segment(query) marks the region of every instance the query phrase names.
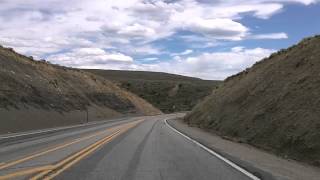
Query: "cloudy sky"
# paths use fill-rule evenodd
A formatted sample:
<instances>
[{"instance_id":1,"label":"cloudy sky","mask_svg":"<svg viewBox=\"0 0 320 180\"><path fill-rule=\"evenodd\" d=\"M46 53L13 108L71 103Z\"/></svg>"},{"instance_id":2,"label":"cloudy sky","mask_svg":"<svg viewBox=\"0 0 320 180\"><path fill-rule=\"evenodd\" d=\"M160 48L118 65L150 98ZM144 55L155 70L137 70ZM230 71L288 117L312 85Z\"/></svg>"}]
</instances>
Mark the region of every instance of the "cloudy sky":
<instances>
[{"instance_id":1,"label":"cloudy sky","mask_svg":"<svg viewBox=\"0 0 320 180\"><path fill-rule=\"evenodd\" d=\"M320 0L66 0L0 0L0 45L12 47L18 52L40 59L45 59L57 64L74 67L83 68L115 69L161 71L198 77L206 79L223 79L244 69L273 52L296 43L304 37L320 33Z\"/></svg>"}]
</instances>

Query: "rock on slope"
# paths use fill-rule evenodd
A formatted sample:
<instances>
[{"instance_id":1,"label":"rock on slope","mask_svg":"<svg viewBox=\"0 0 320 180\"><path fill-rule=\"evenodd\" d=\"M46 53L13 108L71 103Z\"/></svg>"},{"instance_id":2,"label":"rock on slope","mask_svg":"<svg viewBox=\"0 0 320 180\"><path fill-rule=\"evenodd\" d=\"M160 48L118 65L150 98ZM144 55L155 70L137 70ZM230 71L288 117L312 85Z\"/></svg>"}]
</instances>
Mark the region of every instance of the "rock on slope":
<instances>
[{"instance_id":1,"label":"rock on slope","mask_svg":"<svg viewBox=\"0 0 320 180\"><path fill-rule=\"evenodd\" d=\"M90 72L101 76L112 81L116 82L121 87L130 91L146 100L165 113L169 113L181 111L189 111L199 102L205 97L210 94L215 87L221 82L219 81L212 81L172 74L156 72L130 71L104 70L85 70Z\"/></svg>"},{"instance_id":2,"label":"rock on slope","mask_svg":"<svg viewBox=\"0 0 320 180\"><path fill-rule=\"evenodd\" d=\"M195 107L192 112L185 117L185 121L191 124L199 126L210 130L221 135L231 137L236 139L274 152L280 155L303 161L317 165L320 165L320 36L316 36L304 40L298 44L286 50L282 50L257 63L251 68L229 78L207 98Z\"/></svg>"},{"instance_id":3,"label":"rock on slope","mask_svg":"<svg viewBox=\"0 0 320 180\"><path fill-rule=\"evenodd\" d=\"M14 132L31 129L65 125L84 122L86 119L86 111L88 108L90 120L96 120L105 118L116 117L127 114L151 115L160 113L160 111L142 99L131 93L120 88L111 82L87 72L75 69L68 68L50 64L44 61L35 61L32 59L16 53L11 49L0 47L0 123L0 133Z\"/></svg>"}]
</instances>

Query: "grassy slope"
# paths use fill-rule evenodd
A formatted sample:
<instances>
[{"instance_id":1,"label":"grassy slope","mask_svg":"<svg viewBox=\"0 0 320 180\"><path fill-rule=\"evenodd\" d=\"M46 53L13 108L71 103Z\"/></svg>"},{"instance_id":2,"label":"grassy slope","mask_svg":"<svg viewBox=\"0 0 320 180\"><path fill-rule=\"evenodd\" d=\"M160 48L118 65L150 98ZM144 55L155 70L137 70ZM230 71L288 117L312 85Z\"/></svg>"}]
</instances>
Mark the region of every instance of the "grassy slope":
<instances>
[{"instance_id":1,"label":"grassy slope","mask_svg":"<svg viewBox=\"0 0 320 180\"><path fill-rule=\"evenodd\" d=\"M314 164L320 165L320 85L320 36L306 39L300 43L286 50L283 50L276 53L256 64L251 68L227 79L213 94L195 107L192 112L185 117L185 121L191 124L212 130L216 133L234 138L274 152L284 156Z\"/></svg>"},{"instance_id":2,"label":"grassy slope","mask_svg":"<svg viewBox=\"0 0 320 180\"><path fill-rule=\"evenodd\" d=\"M9 118L12 121L18 121L17 111L36 114L35 110L57 112L61 114L67 114L74 111L84 111L88 108L95 113L99 111L107 117L119 116L125 114L134 114L149 115L161 112L139 97L127 91L120 88L113 83L93 74L79 70L53 65L43 62L35 61L22 55L15 53L12 49L0 48L0 109L3 114L0 115L6 114L6 118L1 119L0 123L2 123L0 130L5 128L11 122L6 122ZM14 124L7 127L6 131L10 131ZM33 120L30 118L30 122ZM44 122L43 126L46 126Z\"/></svg>"},{"instance_id":3,"label":"grassy slope","mask_svg":"<svg viewBox=\"0 0 320 180\"><path fill-rule=\"evenodd\" d=\"M168 113L180 111L188 111L192 109L192 107L212 92L213 88L219 84L219 81L213 81L203 80L196 78L164 73L156 72L130 71L101 70L100 70L86 70L101 76L118 83L122 87L132 92L145 99L156 107L164 112Z\"/></svg>"}]
</instances>

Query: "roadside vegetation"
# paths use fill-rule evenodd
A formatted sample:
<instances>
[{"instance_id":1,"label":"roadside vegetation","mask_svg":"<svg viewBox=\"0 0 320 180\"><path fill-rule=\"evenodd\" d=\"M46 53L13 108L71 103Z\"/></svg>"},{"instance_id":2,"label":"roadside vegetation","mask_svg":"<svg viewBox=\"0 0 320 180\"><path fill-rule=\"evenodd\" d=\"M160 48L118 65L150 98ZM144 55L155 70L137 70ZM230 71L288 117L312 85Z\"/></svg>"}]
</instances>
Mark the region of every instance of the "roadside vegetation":
<instances>
[{"instance_id":1,"label":"roadside vegetation","mask_svg":"<svg viewBox=\"0 0 320 180\"><path fill-rule=\"evenodd\" d=\"M207 98L196 106L184 119L188 124L201 127L219 135L241 142L248 143L275 153L286 158L290 158L306 162L315 165L320 166L320 69L320 36L314 36L316 37L306 38L298 44L286 49L273 54L269 57L257 63L252 67L240 73L228 78Z\"/></svg>"},{"instance_id":2,"label":"roadside vegetation","mask_svg":"<svg viewBox=\"0 0 320 180\"><path fill-rule=\"evenodd\" d=\"M16 53L13 49L0 47L0 124L0 133L15 132L26 130L73 124L82 123L87 111L90 113L91 120L96 120L127 115L147 115L160 114L159 110L138 96L119 87L110 81L90 73L84 71L51 64L44 60L38 61L34 60L33 57L29 57Z\"/></svg>"},{"instance_id":3,"label":"roadside vegetation","mask_svg":"<svg viewBox=\"0 0 320 180\"><path fill-rule=\"evenodd\" d=\"M133 93L146 100L159 109L165 113L169 113L185 111L189 111L199 102L205 97L211 94L212 90L219 85L220 81L214 81L206 80L178 75L156 72L128 71L102 70L86 70L92 73L99 75L116 83L121 87Z\"/></svg>"}]
</instances>

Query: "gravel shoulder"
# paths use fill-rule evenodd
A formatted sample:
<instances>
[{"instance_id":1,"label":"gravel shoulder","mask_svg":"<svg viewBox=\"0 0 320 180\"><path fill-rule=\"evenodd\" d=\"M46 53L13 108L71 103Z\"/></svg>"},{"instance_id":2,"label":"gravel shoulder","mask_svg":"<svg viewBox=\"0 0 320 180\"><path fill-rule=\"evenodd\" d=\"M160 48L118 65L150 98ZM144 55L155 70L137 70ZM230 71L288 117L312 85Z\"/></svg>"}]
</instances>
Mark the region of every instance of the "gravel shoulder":
<instances>
[{"instance_id":1,"label":"gravel shoulder","mask_svg":"<svg viewBox=\"0 0 320 180\"><path fill-rule=\"evenodd\" d=\"M248 170L262 179L289 180L319 180L320 176L320 168L308 165L292 160L284 159L249 145L235 142L225 139L196 127L190 127L180 119L172 119L167 122L180 131L215 151Z\"/></svg>"}]
</instances>

